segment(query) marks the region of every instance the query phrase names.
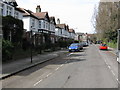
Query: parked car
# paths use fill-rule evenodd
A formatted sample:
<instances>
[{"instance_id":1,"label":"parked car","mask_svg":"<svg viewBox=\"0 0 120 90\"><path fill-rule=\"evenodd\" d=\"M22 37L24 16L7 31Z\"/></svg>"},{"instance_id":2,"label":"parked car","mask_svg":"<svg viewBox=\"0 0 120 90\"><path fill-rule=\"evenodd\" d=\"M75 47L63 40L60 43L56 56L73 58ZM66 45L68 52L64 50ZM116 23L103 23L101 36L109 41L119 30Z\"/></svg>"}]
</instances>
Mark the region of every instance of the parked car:
<instances>
[{"instance_id":1,"label":"parked car","mask_svg":"<svg viewBox=\"0 0 120 90\"><path fill-rule=\"evenodd\" d=\"M79 43L81 51L83 48L83 44L81 43Z\"/></svg>"},{"instance_id":2,"label":"parked car","mask_svg":"<svg viewBox=\"0 0 120 90\"><path fill-rule=\"evenodd\" d=\"M83 46L84 47L88 46L88 43L86 42L82 42Z\"/></svg>"},{"instance_id":3,"label":"parked car","mask_svg":"<svg viewBox=\"0 0 120 90\"><path fill-rule=\"evenodd\" d=\"M79 50L83 49L83 47L81 43L73 43L69 46L68 50L69 48L69 52L76 51L81 51Z\"/></svg>"},{"instance_id":4,"label":"parked car","mask_svg":"<svg viewBox=\"0 0 120 90\"><path fill-rule=\"evenodd\" d=\"M99 47L100 50L107 50L108 48L109 47L105 44L101 44Z\"/></svg>"}]
</instances>

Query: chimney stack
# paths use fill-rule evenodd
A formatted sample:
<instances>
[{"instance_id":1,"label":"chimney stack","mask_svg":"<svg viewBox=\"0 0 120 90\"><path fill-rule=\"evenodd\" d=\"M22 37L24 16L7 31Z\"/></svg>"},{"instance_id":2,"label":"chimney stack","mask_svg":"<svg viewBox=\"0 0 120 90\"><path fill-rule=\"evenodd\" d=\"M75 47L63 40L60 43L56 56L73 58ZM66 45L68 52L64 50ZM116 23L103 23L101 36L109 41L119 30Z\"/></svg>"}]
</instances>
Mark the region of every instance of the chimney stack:
<instances>
[{"instance_id":1,"label":"chimney stack","mask_svg":"<svg viewBox=\"0 0 120 90\"><path fill-rule=\"evenodd\" d=\"M58 17L57 22L57 24L60 24L60 19Z\"/></svg>"},{"instance_id":2,"label":"chimney stack","mask_svg":"<svg viewBox=\"0 0 120 90\"><path fill-rule=\"evenodd\" d=\"M41 9L39 4L36 9L36 13L39 12L41 12Z\"/></svg>"}]
</instances>

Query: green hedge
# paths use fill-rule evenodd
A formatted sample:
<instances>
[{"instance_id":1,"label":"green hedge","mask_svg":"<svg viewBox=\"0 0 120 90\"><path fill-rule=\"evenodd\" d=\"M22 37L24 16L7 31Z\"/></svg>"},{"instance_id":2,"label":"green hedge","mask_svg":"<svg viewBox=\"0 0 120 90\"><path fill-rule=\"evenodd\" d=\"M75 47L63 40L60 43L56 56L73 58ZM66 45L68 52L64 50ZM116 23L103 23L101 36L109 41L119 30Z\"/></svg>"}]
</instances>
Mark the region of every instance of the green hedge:
<instances>
[{"instance_id":1,"label":"green hedge","mask_svg":"<svg viewBox=\"0 0 120 90\"><path fill-rule=\"evenodd\" d=\"M112 42L108 42L110 43L107 43L109 47L113 48L117 48L117 43Z\"/></svg>"},{"instance_id":2,"label":"green hedge","mask_svg":"<svg viewBox=\"0 0 120 90\"><path fill-rule=\"evenodd\" d=\"M11 59L12 59L13 52L14 50L13 51L14 47L13 45L10 41L6 40L2 40L2 60L5 61Z\"/></svg>"}]
</instances>

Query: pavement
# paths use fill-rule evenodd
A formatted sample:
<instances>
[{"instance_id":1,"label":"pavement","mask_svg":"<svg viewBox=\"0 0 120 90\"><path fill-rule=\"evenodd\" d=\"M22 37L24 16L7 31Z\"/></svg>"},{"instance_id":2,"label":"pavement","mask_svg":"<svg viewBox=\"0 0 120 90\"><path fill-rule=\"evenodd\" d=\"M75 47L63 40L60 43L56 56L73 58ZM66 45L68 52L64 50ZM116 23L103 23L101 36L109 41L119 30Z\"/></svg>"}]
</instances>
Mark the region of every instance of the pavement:
<instances>
[{"instance_id":1,"label":"pavement","mask_svg":"<svg viewBox=\"0 0 120 90\"><path fill-rule=\"evenodd\" d=\"M20 72L35 66L39 64L43 63L49 60L51 60L55 58L59 57L60 53L62 53L63 50L58 50L60 51L51 52L46 54L42 54L35 56L34 55L32 61L33 61L31 64L31 58L30 57L28 58L23 59L8 63L4 63L2 66L2 72L1 70L2 74L0 74L0 80L4 79L13 75Z\"/></svg>"},{"instance_id":2,"label":"pavement","mask_svg":"<svg viewBox=\"0 0 120 90\"><path fill-rule=\"evenodd\" d=\"M109 47L107 48L110 49L112 53L116 55L117 51L117 49Z\"/></svg>"}]
</instances>

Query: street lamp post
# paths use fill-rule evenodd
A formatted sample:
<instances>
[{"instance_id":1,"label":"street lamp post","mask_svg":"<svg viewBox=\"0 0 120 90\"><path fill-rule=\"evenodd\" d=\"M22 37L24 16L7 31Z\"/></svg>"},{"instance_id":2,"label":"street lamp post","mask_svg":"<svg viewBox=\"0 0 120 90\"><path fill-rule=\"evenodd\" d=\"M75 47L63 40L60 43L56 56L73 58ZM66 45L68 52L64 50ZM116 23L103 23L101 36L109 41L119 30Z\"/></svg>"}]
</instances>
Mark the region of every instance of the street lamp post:
<instances>
[{"instance_id":1,"label":"street lamp post","mask_svg":"<svg viewBox=\"0 0 120 90\"><path fill-rule=\"evenodd\" d=\"M31 64L32 62L32 25L31 28L31 32L30 30L31 38Z\"/></svg>"}]
</instances>

